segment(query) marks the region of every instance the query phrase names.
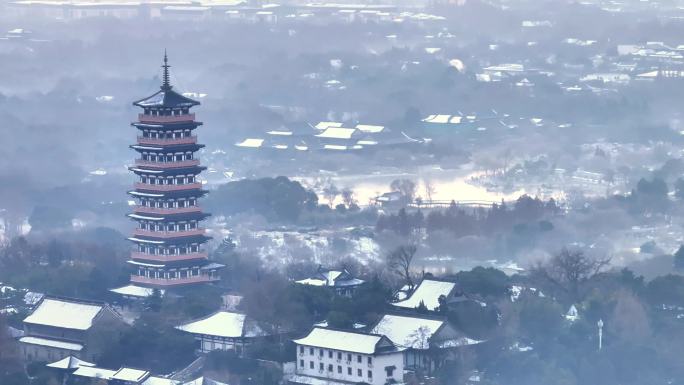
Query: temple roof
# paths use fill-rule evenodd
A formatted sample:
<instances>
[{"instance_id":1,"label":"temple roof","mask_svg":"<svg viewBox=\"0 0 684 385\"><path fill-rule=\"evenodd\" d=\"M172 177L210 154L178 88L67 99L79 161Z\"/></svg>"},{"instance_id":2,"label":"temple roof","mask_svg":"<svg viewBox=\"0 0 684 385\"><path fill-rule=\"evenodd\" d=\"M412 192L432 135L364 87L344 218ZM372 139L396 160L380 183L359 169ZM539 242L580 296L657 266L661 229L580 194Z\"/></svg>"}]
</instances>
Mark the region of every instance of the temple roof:
<instances>
[{"instance_id":1,"label":"temple roof","mask_svg":"<svg viewBox=\"0 0 684 385\"><path fill-rule=\"evenodd\" d=\"M167 108L178 108L195 106L200 104L199 102L184 96L174 91L170 83L169 70L170 66L165 52L164 59L164 65L161 66L164 70L163 75L163 82L159 91L152 95L134 102L133 105L144 108L156 107Z\"/></svg>"}]
</instances>

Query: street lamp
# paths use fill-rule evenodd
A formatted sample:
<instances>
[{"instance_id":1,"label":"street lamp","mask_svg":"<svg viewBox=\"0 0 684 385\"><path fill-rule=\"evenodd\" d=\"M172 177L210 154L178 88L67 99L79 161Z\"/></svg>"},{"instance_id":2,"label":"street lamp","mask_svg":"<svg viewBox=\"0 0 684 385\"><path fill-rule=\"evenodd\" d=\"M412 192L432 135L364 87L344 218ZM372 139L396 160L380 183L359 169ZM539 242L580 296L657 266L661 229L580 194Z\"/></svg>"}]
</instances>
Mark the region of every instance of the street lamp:
<instances>
[{"instance_id":1,"label":"street lamp","mask_svg":"<svg viewBox=\"0 0 684 385\"><path fill-rule=\"evenodd\" d=\"M597 323L598 328L599 344L599 348L598 346L599 352L602 348L602 342L603 328L604 324L601 318L599 320Z\"/></svg>"}]
</instances>

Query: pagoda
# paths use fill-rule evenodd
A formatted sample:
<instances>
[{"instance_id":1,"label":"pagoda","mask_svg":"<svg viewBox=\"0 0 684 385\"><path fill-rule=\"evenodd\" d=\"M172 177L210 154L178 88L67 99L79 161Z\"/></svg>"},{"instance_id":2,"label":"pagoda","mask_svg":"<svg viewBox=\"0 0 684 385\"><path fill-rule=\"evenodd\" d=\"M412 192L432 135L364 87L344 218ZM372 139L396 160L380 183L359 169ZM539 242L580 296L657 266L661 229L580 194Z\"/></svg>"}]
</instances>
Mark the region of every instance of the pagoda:
<instances>
[{"instance_id":1,"label":"pagoda","mask_svg":"<svg viewBox=\"0 0 684 385\"><path fill-rule=\"evenodd\" d=\"M209 262L203 246L209 239L200 223L210 215L203 212L198 201L206 192L197 178L206 167L201 166L196 152L205 146L198 143L193 131L203 124L195 119L195 114L189 111L200 103L176 92L170 83L168 58L165 52L163 68L163 81L159 91L148 97L134 102L133 105L142 108L137 121L131 124L138 129L137 143L129 146L139 154L134 165L129 168L137 177L134 189L128 193L136 199L136 207L128 216L138 223L130 239L135 247L128 262L133 268L129 286L111 290L125 296L144 297L154 288L165 289L219 280L217 271L224 266Z\"/></svg>"}]
</instances>

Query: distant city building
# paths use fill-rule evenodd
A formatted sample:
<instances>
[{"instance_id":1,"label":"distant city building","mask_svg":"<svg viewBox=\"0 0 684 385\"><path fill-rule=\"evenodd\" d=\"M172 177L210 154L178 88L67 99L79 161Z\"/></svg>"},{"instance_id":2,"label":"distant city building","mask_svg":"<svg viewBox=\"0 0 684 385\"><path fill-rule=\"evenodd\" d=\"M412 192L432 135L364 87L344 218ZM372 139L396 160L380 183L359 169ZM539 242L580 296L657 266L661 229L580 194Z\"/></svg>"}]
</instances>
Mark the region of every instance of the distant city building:
<instances>
[{"instance_id":1,"label":"distant city building","mask_svg":"<svg viewBox=\"0 0 684 385\"><path fill-rule=\"evenodd\" d=\"M351 297L357 288L365 282L365 281L353 277L346 269L340 270L332 270L323 268L319 266L317 272L310 277L305 279L296 281L299 284L324 287L330 288L335 291L336 294L343 296Z\"/></svg>"},{"instance_id":2,"label":"distant city building","mask_svg":"<svg viewBox=\"0 0 684 385\"><path fill-rule=\"evenodd\" d=\"M19 339L22 354L27 360L36 361L49 361L58 360L71 356L83 359L92 359L103 346L89 346L89 342L96 333L111 333L112 338L118 337L118 331L127 326L121 317L108 305L102 302L97 302L45 296L29 316L24 319L24 336Z\"/></svg>"},{"instance_id":3,"label":"distant city building","mask_svg":"<svg viewBox=\"0 0 684 385\"><path fill-rule=\"evenodd\" d=\"M137 101L132 104L143 109L143 113L138 115L138 121L131 124L139 130L138 142L130 147L141 155L130 169L138 178L135 189L129 192L137 201L134 212L129 215L138 225L130 239L136 246L128 262L134 268L130 285L113 291L128 297L143 297L151 294L151 290L143 290L139 288L168 288L215 281L219 279L217 271L224 266L209 262L202 245L209 240L200 224L209 214L204 213L197 202L206 193L197 177L206 167L201 166L195 153L205 146L197 143L197 138L192 132L202 124L189 109L201 103L175 92L169 81L169 65L165 54L163 69L163 83L160 90L151 96Z\"/></svg>"},{"instance_id":4,"label":"distant city building","mask_svg":"<svg viewBox=\"0 0 684 385\"><path fill-rule=\"evenodd\" d=\"M295 373L287 378L291 384L337 384L364 383L372 385L380 385L403 382L403 355L387 337L380 335L314 327L306 337L295 340L297 356Z\"/></svg>"}]
</instances>

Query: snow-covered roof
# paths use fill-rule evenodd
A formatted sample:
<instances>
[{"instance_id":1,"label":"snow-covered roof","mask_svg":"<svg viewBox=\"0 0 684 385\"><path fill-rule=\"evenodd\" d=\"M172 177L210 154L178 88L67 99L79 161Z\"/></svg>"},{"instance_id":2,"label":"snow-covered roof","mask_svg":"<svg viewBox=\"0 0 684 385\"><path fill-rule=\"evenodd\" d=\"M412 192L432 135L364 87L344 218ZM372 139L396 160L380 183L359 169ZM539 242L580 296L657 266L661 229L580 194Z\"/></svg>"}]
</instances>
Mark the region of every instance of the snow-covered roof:
<instances>
[{"instance_id":1,"label":"snow-covered roof","mask_svg":"<svg viewBox=\"0 0 684 385\"><path fill-rule=\"evenodd\" d=\"M301 384L312 385L348 385L348 382L334 381L329 379L325 379L295 374L287 377L289 383Z\"/></svg>"},{"instance_id":2,"label":"snow-covered roof","mask_svg":"<svg viewBox=\"0 0 684 385\"><path fill-rule=\"evenodd\" d=\"M296 283L301 284L315 286L327 286L334 287L355 286L363 284L365 281L354 278L345 270L328 270L319 268L319 270L312 276L308 278L296 281Z\"/></svg>"},{"instance_id":3,"label":"snow-covered roof","mask_svg":"<svg viewBox=\"0 0 684 385\"><path fill-rule=\"evenodd\" d=\"M137 383L143 380L149 376L149 372L144 370L125 367L122 367L111 376L111 379L129 382L133 382Z\"/></svg>"},{"instance_id":4,"label":"snow-covered roof","mask_svg":"<svg viewBox=\"0 0 684 385\"><path fill-rule=\"evenodd\" d=\"M297 344L315 347L331 349L364 354L374 354L376 351L376 347L383 337L376 334L370 334L355 332L342 331L338 330L315 327L307 336L293 341Z\"/></svg>"},{"instance_id":5,"label":"snow-covered roof","mask_svg":"<svg viewBox=\"0 0 684 385\"><path fill-rule=\"evenodd\" d=\"M199 378L180 384L183 385L228 385L228 384L221 382L205 377L199 377Z\"/></svg>"},{"instance_id":6,"label":"snow-covered roof","mask_svg":"<svg viewBox=\"0 0 684 385\"><path fill-rule=\"evenodd\" d=\"M243 141L239 143L236 143L236 146L241 147L253 148L257 148L261 147L264 141L264 139L254 138L248 138Z\"/></svg>"},{"instance_id":7,"label":"snow-covered roof","mask_svg":"<svg viewBox=\"0 0 684 385\"><path fill-rule=\"evenodd\" d=\"M70 300L54 298L44 298L37 307L24 321L26 323L81 330L88 330L92 325L93 321L102 310L104 305L92 303L79 302L74 300Z\"/></svg>"},{"instance_id":8,"label":"snow-covered roof","mask_svg":"<svg viewBox=\"0 0 684 385\"><path fill-rule=\"evenodd\" d=\"M343 139L350 139L356 130L356 128L332 127L327 127L322 133L315 135L320 138Z\"/></svg>"},{"instance_id":9,"label":"snow-covered roof","mask_svg":"<svg viewBox=\"0 0 684 385\"><path fill-rule=\"evenodd\" d=\"M355 127L359 130L366 133L379 133L383 131L385 126L373 125L360 124Z\"/></svg>"},{"instance_id":10,"label":"snow-covered roof","mask_svg":"<svg viewBox=\"0 0 684 385\"><path fill-rule=\"evenodd\" d=\"M81 366L94 367L95 364L85 361L79 359L70 355L60 360L45 365L52 368L63 369L75 369Z\"/></svg>"},{"instance_id":11,"label":"snow-covered roof","mask_svg":"<svg viewBox=\"0 0 684 385\"><path fill-rule=\"evenodd\" d=\"M113 289L110 289L110 292L126 296L139 297L144 298L148 297L153 294L154 290L155 289L151 288L143 287L130 284L129 285ZM163 295L166 290L160 289L160 294Z\"/></svg>"},{"instance_id":12,"label":"snow-covered roof","mask_svg":"<svg viewBox=\"0 0 684 385\"><path fill-rule=\"evenodd\" d=\"M485 342L484 340L477 340L466 337L460 337L444 341L440 341L437 345L438 348L450 348L463 346L476 345Z\"/></svg>"},{"instance_id":13,"label":"snow-covered roof","mask_svg":"<svg viewBox=\"0 0 684 385\"><path fill-rule=\"evenodd\" d=\"M330 127L340 127L344 124L343 123L337 122L320 122L315 125L315 128L322 131Z\"/></svg>"},{"instance_id":14,"label":"snow-covered roof","mask_svg":"<svg viewBox=\"0 0 684 385\"><path fill-rule=\"evenodd\" d=\"M209 335L228 338L255 337L268 335L259 326L247 319L246 315L239 313L227 311L219 311L204 318L175 327L183 331L194 334Z\"/></svg>"},{"instance_id":15,"label":"snow-covered roof","mask_svg":"<svg viewBox=\"0 0 684 385\"><path fill-rule=\"evenodd\" d=\"M407 299L397 302L391 304L398 307L399 307L412 309L418 307L422 301L429 310L434 310L439 307L439 297L443 295L448 297L455 287L455 283L449 282L424 279Z\"/></svg>"},{"instance_id":16,"label":"snow-covered roof","mask_svg":"<svg viewBox=\"0 0 684 385\"><path fill-rule=\"evenodd\" d=\"M153 376L149 376L142 384L143 385L177 385L178 381L166 378Z\"/></svg>"},{"instance_id":17,"label":"snow-covered roof","mask_svg":"<svg viewBox=\"0 0 684 385\"><path fill-rule=\"evenodd\" d=\"M76 351L80 351L83 349L83 345L76 343L38 337L28 336L19 339L19 342L33 345L37 345L56 348L67 350Z\"/></svg>"},{"instance_id":18,"label":"snow-covered roof","mask_svg":"<svg viewBox=\"0 0 684 385\"><path fill-rule=\"evenodd\" d=\"M392 315L388 314L383 317L371 331L372 333L384 335L390 339L394 344L401 348L429 349L429 341L436 332L443 326L445 321L409 316Z\"/></svg>"},{"instance_id":19,"label":"snow-covered roof","mask_svg":"<svg viewBox=\"0 0 684 385\"><path fill-rule=\"evenodd\" d=\"M84 366L80 366L72 375L91 378L99 378L109 380L117 371L101 368Z\"/></svg>"},{"instance_id":20,"label":"snow-covered roof","mask_svg":"<svg viewBox=\"0 0 684 385\"><path fill-rule=\"evenodd\" d=\"M141 384L144 385L175 385L179 384L179 382L171 379L161 377L151 376L150 376Z\"/></svg>"}]
</instances>

